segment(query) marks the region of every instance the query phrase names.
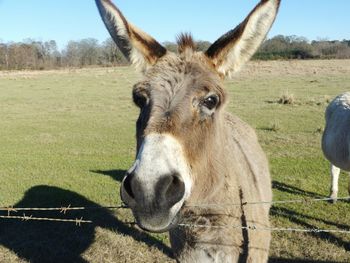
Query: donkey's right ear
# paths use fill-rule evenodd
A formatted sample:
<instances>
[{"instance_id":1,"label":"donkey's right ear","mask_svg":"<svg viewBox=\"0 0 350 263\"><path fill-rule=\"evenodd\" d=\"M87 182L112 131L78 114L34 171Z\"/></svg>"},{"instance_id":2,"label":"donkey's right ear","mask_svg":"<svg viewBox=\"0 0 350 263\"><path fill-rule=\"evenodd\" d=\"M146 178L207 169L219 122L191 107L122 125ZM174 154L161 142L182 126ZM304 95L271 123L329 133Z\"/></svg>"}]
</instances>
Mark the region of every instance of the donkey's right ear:
<instances>
[{"instance_id":1,"label":"donkey's right ear","mask_svg":"<svg viewBox=\"0 0 350 263\"><path fill-rule=\"evenodd\" d=\"M108 30L112 38L126 58L127 58L135 65L144 69L148 66L156 63L158 59L166 54L166 49L153 38L128 22L119 9L109 0L95 0L102 19Z\"/></svg>"}]
</instances>

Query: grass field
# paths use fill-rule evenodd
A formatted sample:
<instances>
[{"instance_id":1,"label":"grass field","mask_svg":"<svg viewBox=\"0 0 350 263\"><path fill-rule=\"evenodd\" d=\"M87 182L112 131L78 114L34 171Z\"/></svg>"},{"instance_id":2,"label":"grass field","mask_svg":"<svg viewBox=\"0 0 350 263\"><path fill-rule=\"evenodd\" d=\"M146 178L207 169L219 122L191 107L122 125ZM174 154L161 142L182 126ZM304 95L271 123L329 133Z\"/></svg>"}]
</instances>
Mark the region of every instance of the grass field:
<instances>
[{"instance_id":1,"label":"grass field","mask_svg":"<svg viewBox=\"0 0 350 263\"><path fill-rule=\"evenodd\" d=\"M73 206L103 206L120 204L119 186L125 171L132 163L135 152L134 125L138 113L131 101L131 84L141 77L128 67L119 68L34 72L0 72L0 206L32 207ZM329 192L329 165L322 155L320 143L324 121L324 111L330 99L342 92L350 90L350 60L329 60L325 61L252 62L232 80L225 82L231 97L228 109L256 128L261 143L269 158L274 190L274 200L326 197ZM150 235L124 223L133 220L128 210L111 211L103 208L84 212L69 212L65 215L57 212L37 213L26 212L26 215L92 219L94 224L78 227L71 223L52 223L26 222L0 219L0 262L173 262L166 235ZM327 234L274 232L271 247L271 262L350 262L350 235L334 233ZM274 206L271 211L271 220L274 227L318 228L350 230L350 202L341 201L333 205L329 203L284 204ZM348 175L341 174L339 196L346 196ZM282 105L276 102L284 94L294 95L293 105ZM23 215L18 212L12 215Z\"/></svg>"}]
</instances>

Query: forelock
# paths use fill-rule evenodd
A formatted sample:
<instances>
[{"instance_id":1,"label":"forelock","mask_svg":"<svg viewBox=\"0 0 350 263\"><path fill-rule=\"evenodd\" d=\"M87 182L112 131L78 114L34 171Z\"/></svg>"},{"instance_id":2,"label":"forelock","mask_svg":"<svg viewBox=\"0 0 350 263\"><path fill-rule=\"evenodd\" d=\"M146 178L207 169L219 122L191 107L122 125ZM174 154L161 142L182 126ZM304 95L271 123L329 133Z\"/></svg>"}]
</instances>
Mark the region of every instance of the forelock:
<instances>
[{"instance_id":1,"label":"forelock","mask_svg":"<svg viewBox=\"0 0 350 263\"><path fill-rule=\"evenodd\" d=\"M178 51L180 54L184 52L187 48L188 49L192 51L195 51L196 49L196 45L191 34L189 33L181 33L177 38Z\"/></svg>"}]
</instances>

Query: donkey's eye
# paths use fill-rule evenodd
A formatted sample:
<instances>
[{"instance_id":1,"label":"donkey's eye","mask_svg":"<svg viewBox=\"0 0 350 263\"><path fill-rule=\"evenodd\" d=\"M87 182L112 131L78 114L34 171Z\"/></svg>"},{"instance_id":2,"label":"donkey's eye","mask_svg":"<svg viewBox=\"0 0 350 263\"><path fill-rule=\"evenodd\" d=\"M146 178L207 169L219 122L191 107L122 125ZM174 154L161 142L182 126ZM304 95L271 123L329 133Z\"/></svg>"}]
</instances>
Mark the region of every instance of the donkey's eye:
<instances>
[{"instance_id":1,"label":"donkey's eye","mask_svg":"<svg viewBox=\"0 0 350 263\"><path fill-rule=\"evenodd\" d=\"M212 96L206 98L203 102L203 106L204 106L210 110L214 109L217 105L219 100L217 96L216 95L212 95Z\"/></svg>"}]
</instances>

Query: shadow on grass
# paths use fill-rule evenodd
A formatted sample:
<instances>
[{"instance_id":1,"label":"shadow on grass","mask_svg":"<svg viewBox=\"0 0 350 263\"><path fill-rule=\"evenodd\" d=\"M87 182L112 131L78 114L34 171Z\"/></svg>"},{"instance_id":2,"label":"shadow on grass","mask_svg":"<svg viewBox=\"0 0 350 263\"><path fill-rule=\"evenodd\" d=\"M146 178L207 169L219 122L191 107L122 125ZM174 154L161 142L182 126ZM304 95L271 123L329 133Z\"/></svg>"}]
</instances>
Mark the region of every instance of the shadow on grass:
<instances>
[{"instance_id":1,"label":"shadow on grass","mask_svg":"<svg viewBox=\"0 0 350 263\"><path fill-rule=\"evenodd\" d=\"M122 181L127 171L125 170L120 170L116 169L118 170L91 170L89 171L98 174L100 174L109 176L115 180L119 182L123 182Z\"/></svg>"},{"instance_id":2,"label":"shadow on grass","mask_svg":"<svg viewBox=\"0 0 350 263\"><path fill-rule=\"evenodd\" d=\"M301 196L305 196L313 198L321 198L326 196L322 195L312 192L303 190L294 186L288 185L287 184L276 181L273 181L272 184L272 188L280 191Z\"/></svg>"},{"instance_id":3,"label":"shadow on grass","mask_svg":"<svg viewBox=\"0 0 350 263\"><path fill-rule=\"evenodd\" d=\"M280 191L285 192L296 195L301 196L313 198L325 198L330 197L325 195L303 190L299 188L276 181L273 181L272 184L272 188ZM340 202L349 204L349 201L344 199L345 200L337 200L338 204Z\"/></svg>"},{"instance_id":4,"label":"shadow on grass","mask_svg":"<svg viewBox=\"0 0 350 263\"><path fill-rule=\"evenodd\" d=\"M27 191L24 197L21 201L14 205L14 207L58 207L71 205L72 206L83 206L97 208L93 210L81 211L68 211L66 215L58 212L25 212L26 216L41 217L68 218L74 219L83 217L84 220L92 220L94 224L83 224L80 228L73 223L55 222L47 222L0 220L0 244L15 252L18 256L27 260L33 263L50 262L70 262L81 263L86 262L80 255L93 243L95 236L95 227L99 227L106 228L121 234L129 236L138 241L157 248L169 257L173 257L170 248L155 238L130 226L125 224L113 216L109 210L102 208L97 204L76 193L55 187L49 186L35 186ZM22 216L23 212L11 212L12 215L18 215ZM0 215L6 215L6 212L0 212Z\"/></svg>"},{"instance_id":5,"label":"shadow on grass","mask_svg":"<svg viewBox=\"0 0 350 263\"><path fill-rule=\"evenodd\" d=\"M318 229L317 226L306 221L308 220L312 220L324 223L328 225L335 226L343 230L349 230L350 228L348 225L340 224L314 217L299 213L289 209L272 207L270 212L272 216L281 216L287 218L291 222L300 226L306 229ZM309 232L308 234L317 238L320 238L339 247L343 247L346 251L350 251L350 243L338 237L332 233L328 233L322 232L318 233L314 232Z\"/></svg>"},{"instance_id":6,"label":"shadow on grass","mask_svg":"<svg viewBox=\"0 0 350 263\"><path fill-rule=\"evenodd\" d=\"M299 213L293 210L281 207L275 207L273 206L270 211L272 216L288 218L287 219L291 222L300 226L303 228L312 229L317 229L318 227L309 222L312 221L320 222L328 226L333 226L338 228L342 230L350 230L350 226L348 225L336 223L328 220L315 217L304 214ZM273 188L283 192L286 192L300 196L304 196L315 198L324 197L324 196L311 192L302 190L302 189L282 183L273 180ZM323 232L319 233L313 232L308 233L308 234L317 238L320 238L337 246L343 248L347 251L350 251L350 242L345 241L332 233L327 233ZM300 261L303 262L320 262L318 261ZM271 261L274 262L280 262L278 261ZM288 260L284 262L289 262Z\"/></svg>"}]
</instances>

